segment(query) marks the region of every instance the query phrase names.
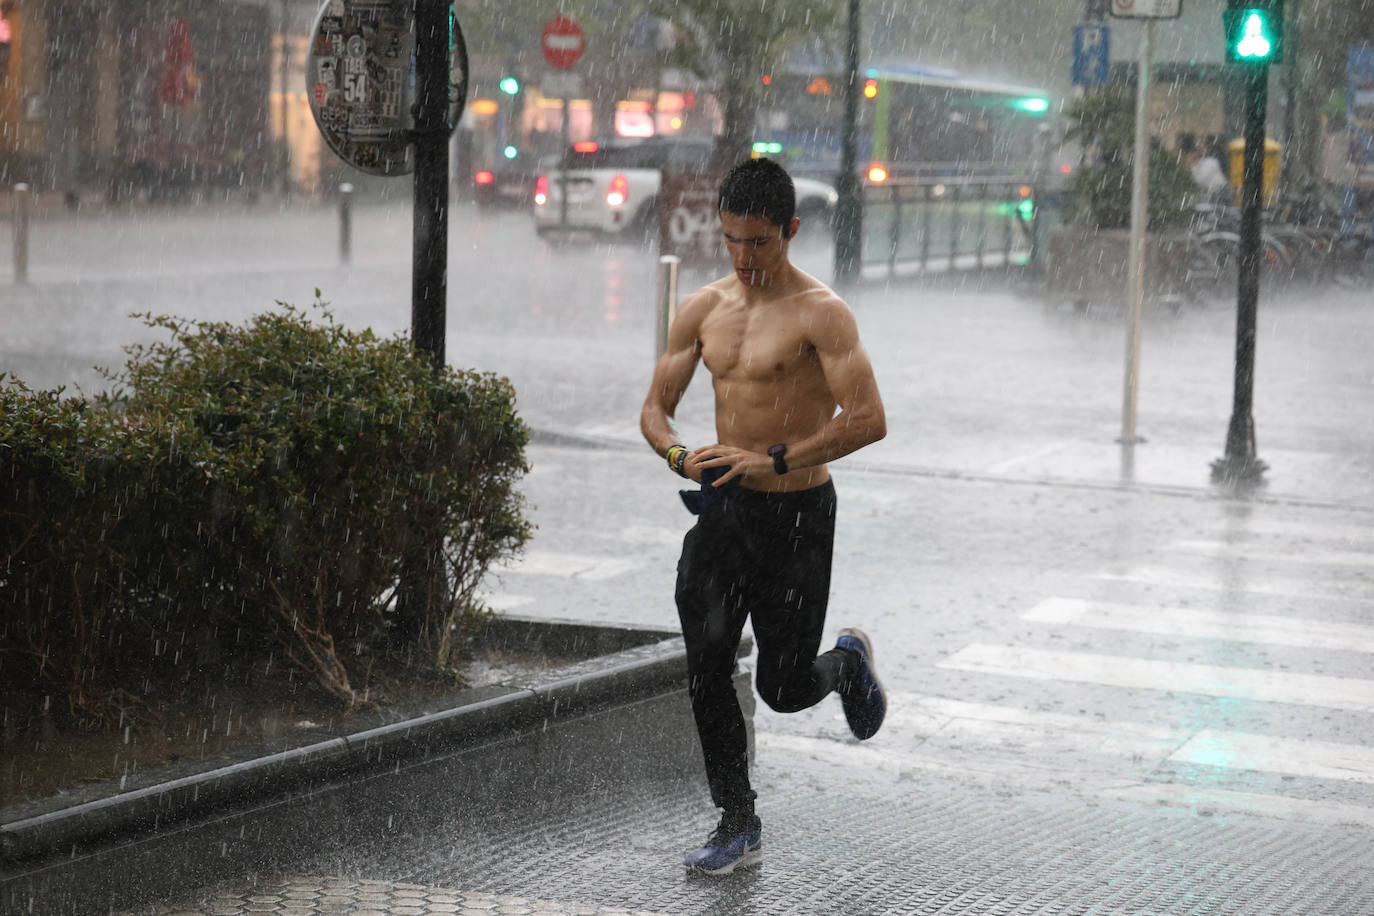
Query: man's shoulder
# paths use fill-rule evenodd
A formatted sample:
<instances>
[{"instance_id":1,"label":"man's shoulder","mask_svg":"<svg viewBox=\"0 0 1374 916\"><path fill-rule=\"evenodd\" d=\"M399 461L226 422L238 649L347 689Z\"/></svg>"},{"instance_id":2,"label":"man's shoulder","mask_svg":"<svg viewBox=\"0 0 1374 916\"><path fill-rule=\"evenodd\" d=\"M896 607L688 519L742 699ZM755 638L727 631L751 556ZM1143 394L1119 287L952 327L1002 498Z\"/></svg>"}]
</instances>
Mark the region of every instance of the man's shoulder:
<instances>
[{"instance_id":1,"label":"man's shoulder","mask_svg":"<svg viewBox=\"0 0 1374 916\"><path fill-rule=\"evenodd\" d=\"M843 298L824 282L801 271L797 271L799 286L792 298L807 308L825 312L850 312L850 308Z\"/></svg>"},{"instance_id":2,"label":"man's shoulder","mask_svg":"<svg viewBox=\"0 0 1374 916\"><path fill-rule=\"evenodd\" d=\"M677 306L674 322L694 327L700 326L712 312L716 311L721 304L729 301L731 294L725 282L733 278L727 277L699 288L683 297Z\"/></svg>"},{"instance_id":3,"label":"man's shoulder","mask_svg":"<svg viewBox=\"0 0 1374 916\"><path fill-rule=\"evenodd\" d=\"M685 296L681 301L678 308L678 313L682 314L685 310L708 310L728 298L729 294L727 282L734 278L726 277L701 287Z\"/></svg>"}]
</instances>

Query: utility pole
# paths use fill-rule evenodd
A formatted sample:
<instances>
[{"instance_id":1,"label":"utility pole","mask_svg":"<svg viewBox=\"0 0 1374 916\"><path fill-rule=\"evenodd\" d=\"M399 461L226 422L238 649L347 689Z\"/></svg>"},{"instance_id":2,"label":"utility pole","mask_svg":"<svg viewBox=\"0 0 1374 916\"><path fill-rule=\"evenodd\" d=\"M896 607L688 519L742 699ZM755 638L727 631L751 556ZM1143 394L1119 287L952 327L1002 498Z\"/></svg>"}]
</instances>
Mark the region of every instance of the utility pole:
<instances>
[{"instance_id":1,"label":"utility pole","mask_svg":"<svg viewBox=\"0 0 1374 916\"><path fill-rule=\"evenodd\" d=\"M841 169L836 178L837 201L835 219L834 279L837 285L843 285L857 279L861 269L863 209L861 183L858 176L857 157L859 89L859 0L848 0L847 67L843 115Z\"/></svg>"}]
</instances>

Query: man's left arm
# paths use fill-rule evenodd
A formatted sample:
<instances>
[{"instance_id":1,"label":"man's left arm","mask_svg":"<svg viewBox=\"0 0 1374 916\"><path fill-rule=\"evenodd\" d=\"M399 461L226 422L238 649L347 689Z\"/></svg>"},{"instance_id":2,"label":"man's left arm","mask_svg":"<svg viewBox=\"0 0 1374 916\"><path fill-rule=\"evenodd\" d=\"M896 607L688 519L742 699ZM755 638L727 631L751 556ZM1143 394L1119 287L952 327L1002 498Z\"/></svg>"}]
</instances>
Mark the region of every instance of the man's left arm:
<instances>
[{"instance_id":1,"label":"man's left arm","mask_svg":"<svg viewBox=\"0 0 1374 916\"><path fill-rule=\"evenodd\" d=\"M841 458L886 437L885 413L871 362L858 334L857 325L851 310L837 300L826 312L825 326L812 336L812 342L828 386L840 409L818 432L793 443L787 443L786 462L791 469L820 465Z\"/></svg>"}]
</instances>

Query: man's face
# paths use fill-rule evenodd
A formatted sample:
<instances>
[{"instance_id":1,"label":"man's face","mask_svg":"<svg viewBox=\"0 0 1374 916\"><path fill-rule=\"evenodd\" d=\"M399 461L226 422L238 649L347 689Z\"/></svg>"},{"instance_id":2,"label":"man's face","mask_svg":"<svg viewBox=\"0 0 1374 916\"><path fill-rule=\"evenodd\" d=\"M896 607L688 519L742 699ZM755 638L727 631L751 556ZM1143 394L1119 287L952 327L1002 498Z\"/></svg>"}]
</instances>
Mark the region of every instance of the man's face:
<instances>
[{"instance_id":1,"label":"man's face","mask_svg":"<svg viewBox=\"0 0 1374 916\"><path fill-rule=\"evenodd\" d=\"M778 277L782 269L787 263L787 248L801 221L795 216L786 230L762 216L744 216L721 211L720 216L723 238L737 276L747 286L770 286Z\"/></svg>"}]
</instances>

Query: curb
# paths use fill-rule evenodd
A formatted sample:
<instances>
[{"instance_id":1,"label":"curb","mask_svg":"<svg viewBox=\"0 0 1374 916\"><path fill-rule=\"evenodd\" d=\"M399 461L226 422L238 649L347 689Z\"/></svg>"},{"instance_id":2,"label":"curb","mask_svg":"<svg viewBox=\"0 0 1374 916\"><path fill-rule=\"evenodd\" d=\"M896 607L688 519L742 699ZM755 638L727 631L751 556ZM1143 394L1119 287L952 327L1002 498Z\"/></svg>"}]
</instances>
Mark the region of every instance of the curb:
<instances>
[{"instance_id":1,"label":"curb","mask_svg":"<svg viewBox=\"0 0 1374 916\"><path fill-rule=\"evenodd\" d=\"M446 699L442 708L319 740L318 733L302 736L302 745L275 751L180 776L175 765L148 771L150 784L22 817L0 825L0 910L34 912L110 911L110 904L157 892L148 865L163 859L163 871L213 880L257 859L262 843L247 844L236 861L223 842L226 828L293 832L281 822L300 818L317 801L346 818L357 814L338 798L351 782L398 775L410 768L453 760L455 791L467 791L476 806L550 805L575 792L700 770L700 757L687 696L686 648L675 630L500 617L478 639L482 648L535 650L584 660L490 686L471 688ZM219 854L215 862L194 851L197 831ZM618 749L613 765L587 749L607 746ZM165 862L171 849L187 861ZM752 645L746 637L740 655L747 655Z\"/></svg>"}]
</instances>

